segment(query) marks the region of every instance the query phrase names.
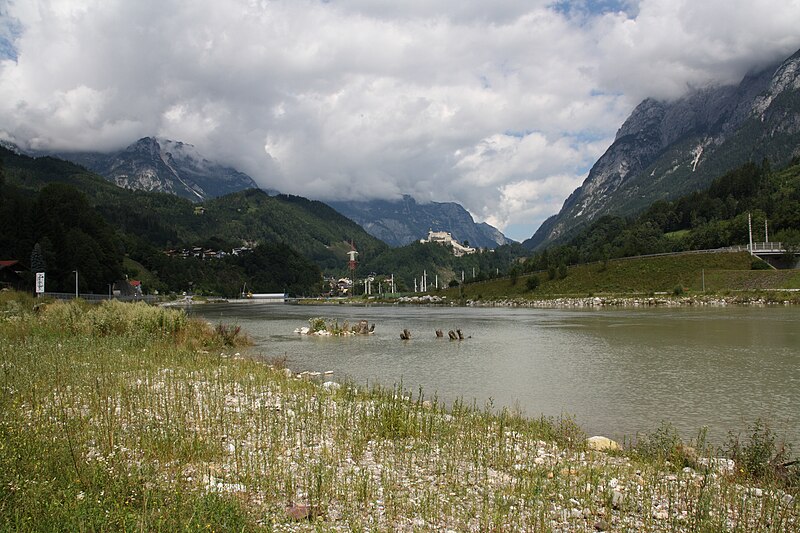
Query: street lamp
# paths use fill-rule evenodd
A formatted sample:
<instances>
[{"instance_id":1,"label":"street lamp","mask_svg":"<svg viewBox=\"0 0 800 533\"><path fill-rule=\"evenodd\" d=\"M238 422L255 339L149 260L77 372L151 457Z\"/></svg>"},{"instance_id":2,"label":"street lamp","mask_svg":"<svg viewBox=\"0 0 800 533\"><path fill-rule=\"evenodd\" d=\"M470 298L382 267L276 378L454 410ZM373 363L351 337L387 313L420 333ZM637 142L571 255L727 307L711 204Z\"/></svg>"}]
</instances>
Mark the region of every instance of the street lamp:
<instances>
[{"instance_id":1,"label":"street lamp","mask_svg":"<svg viewBox=\"0 0 800 533\"><path fill-rule=\"evenodd\" d=\"M78 277L78 271L76 270L74 270L75 278L75 297L76 299L79 298Z\"/></svg>"}]
</instances>

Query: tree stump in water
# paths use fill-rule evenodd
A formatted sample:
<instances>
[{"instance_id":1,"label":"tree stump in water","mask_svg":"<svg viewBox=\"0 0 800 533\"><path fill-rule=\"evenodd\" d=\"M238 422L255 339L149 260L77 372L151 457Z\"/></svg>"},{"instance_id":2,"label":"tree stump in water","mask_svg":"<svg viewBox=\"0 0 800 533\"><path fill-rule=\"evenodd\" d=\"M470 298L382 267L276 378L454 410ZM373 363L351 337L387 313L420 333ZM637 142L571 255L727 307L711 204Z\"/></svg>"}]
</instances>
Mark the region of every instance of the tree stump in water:
<instances>
[{"instance_id":1,"label":"tree stump in water","mask_svg":"<svg viewBox=\"0 0 800 533\"><path fill-rule=\"evenodd\" d=\"M459 340L463 340L464 339L464 335L463 335L461 330L459 329L456 330L456 331Z\"/></svg>"},{"instance_id":2,"label":"tree stump in water","mask_svg":"<svg viewBox=\"0 0 800 533\"><path fill-rule=\"evenodd\" d=\"M437 338L442 338L443 336L443 331L440 329L436 329L435 332Z\"/></svg>"},{"instance_id":3,"label":"tree stump in water","mask_svg":"<svg viewBox=\"0 0 800 533\"><path fill-rule=\"evenodd\" d=\"M451 330L448 333L450 340L457 340L457 336L455 332Z\"/></svg>"},{"instance_id":4,"label":"tree stump in water","mask_svg":"<svg viewBox=\"0 0 800 533\"><path fill-rule=\"evenodd\" d=\"M400 334L400 338L403 340L409 340L411 337L410 331L408 329L404 329L402 333Z\"/></svg>"}]
</instances>

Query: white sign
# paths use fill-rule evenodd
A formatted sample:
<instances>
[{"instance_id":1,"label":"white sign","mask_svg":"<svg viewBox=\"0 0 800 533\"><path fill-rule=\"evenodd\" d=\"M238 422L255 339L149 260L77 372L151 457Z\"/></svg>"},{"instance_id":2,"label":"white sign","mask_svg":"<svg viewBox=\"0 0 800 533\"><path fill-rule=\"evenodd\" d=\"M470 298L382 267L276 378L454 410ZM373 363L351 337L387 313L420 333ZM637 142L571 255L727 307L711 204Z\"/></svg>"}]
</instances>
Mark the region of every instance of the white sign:
<instances>
[{"instance_id":1,"label":"white sign","mask_svg":"<svg viewBox=\"0 0 800 533\"><path fill-rule=\"evenodd\" d=\"M45 272L37 272L36 275L36 294L40 294L45 292Z\"/></svg>"}]
</instances>

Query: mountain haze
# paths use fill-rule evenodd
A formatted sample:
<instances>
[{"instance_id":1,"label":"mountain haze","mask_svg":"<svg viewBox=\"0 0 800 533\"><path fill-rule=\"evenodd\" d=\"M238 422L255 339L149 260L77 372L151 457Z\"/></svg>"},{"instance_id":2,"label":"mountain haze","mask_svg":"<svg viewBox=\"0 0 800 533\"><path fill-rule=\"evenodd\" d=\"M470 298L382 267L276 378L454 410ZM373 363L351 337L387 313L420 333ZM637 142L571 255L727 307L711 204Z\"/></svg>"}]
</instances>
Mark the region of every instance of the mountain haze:
<instances>
[{"instance_id":1,"label":"mountain haze","mask_svg":"<svg viewBox=\"0 0 800 533\"><path fill-rule=\"evenodd\" d=\"M462 242L468 241L471 246L492 249L498 246L514 242L491 225L484 223L476 223L468 211L459 204L452 202L441 202L419 203L411 196L405 194L400 200L344 201L333 201L327 203L341 213L359 224L370 234L395 247L407 245L427 236L429 230L450 232L457 241Z\"/></svg>"},{"instance_id":2,"label":"mountain haze","mask_svg":"<svg viewBox=\"0 0 800 533\"><path fill-rule=\"evenodd\" d=\"M738 85L698 89L677 100L669 102L647 99L640 103L618 131L613 143L592 168L583 184L568 197L559 213L546 220L533 236L523 243L533 250L552 242L562 242L580 228L606 214L628 215L637 212L660 199L669 199L707 187L714 178L749 161L760 163L766 158L773 166L783 166L800 151L800 50L787 60L745 77Z\"/></svg>"}]
</instances>

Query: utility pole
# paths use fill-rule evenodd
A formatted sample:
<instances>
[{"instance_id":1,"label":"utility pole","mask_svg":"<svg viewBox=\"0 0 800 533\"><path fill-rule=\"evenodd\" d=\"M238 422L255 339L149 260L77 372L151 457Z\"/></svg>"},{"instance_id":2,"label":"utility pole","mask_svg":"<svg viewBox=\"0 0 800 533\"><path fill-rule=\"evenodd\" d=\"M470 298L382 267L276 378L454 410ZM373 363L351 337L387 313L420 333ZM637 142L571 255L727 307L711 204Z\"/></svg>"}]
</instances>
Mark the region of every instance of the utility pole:
<instances>
[{"instance_id":1,"label":"utility pole","mask_svg":"<svg viewBox=\"0 0 800 533\"><path fill-rule=\"evenodd\" d=\"M752 214L748 213L748 220L749 242L749 251L753 256L753 246L752 227L752 222L751 215Z\"/></svg>"},{"instance_id":2,"label":"utility pole","mask_svg":"<svg viewBox=\"0 0 800 533\"><path fill-rule=\"evenodd\" d=\"M78 275L78 271L77 269L73 271L75 275L75 299L79 298L79 286Z\"/></svg>"},{"instance_id":3,"label":"utility pole","mask_svg":"<svg viewBox=\"0 0 800 533\"><path fill-rule=\"evenodd\" d=\"M765 219L764 223L765 239L765 243L767 243L769 242L768 233L768 222L766 218Z\"/></svg>"}]
</instances>

